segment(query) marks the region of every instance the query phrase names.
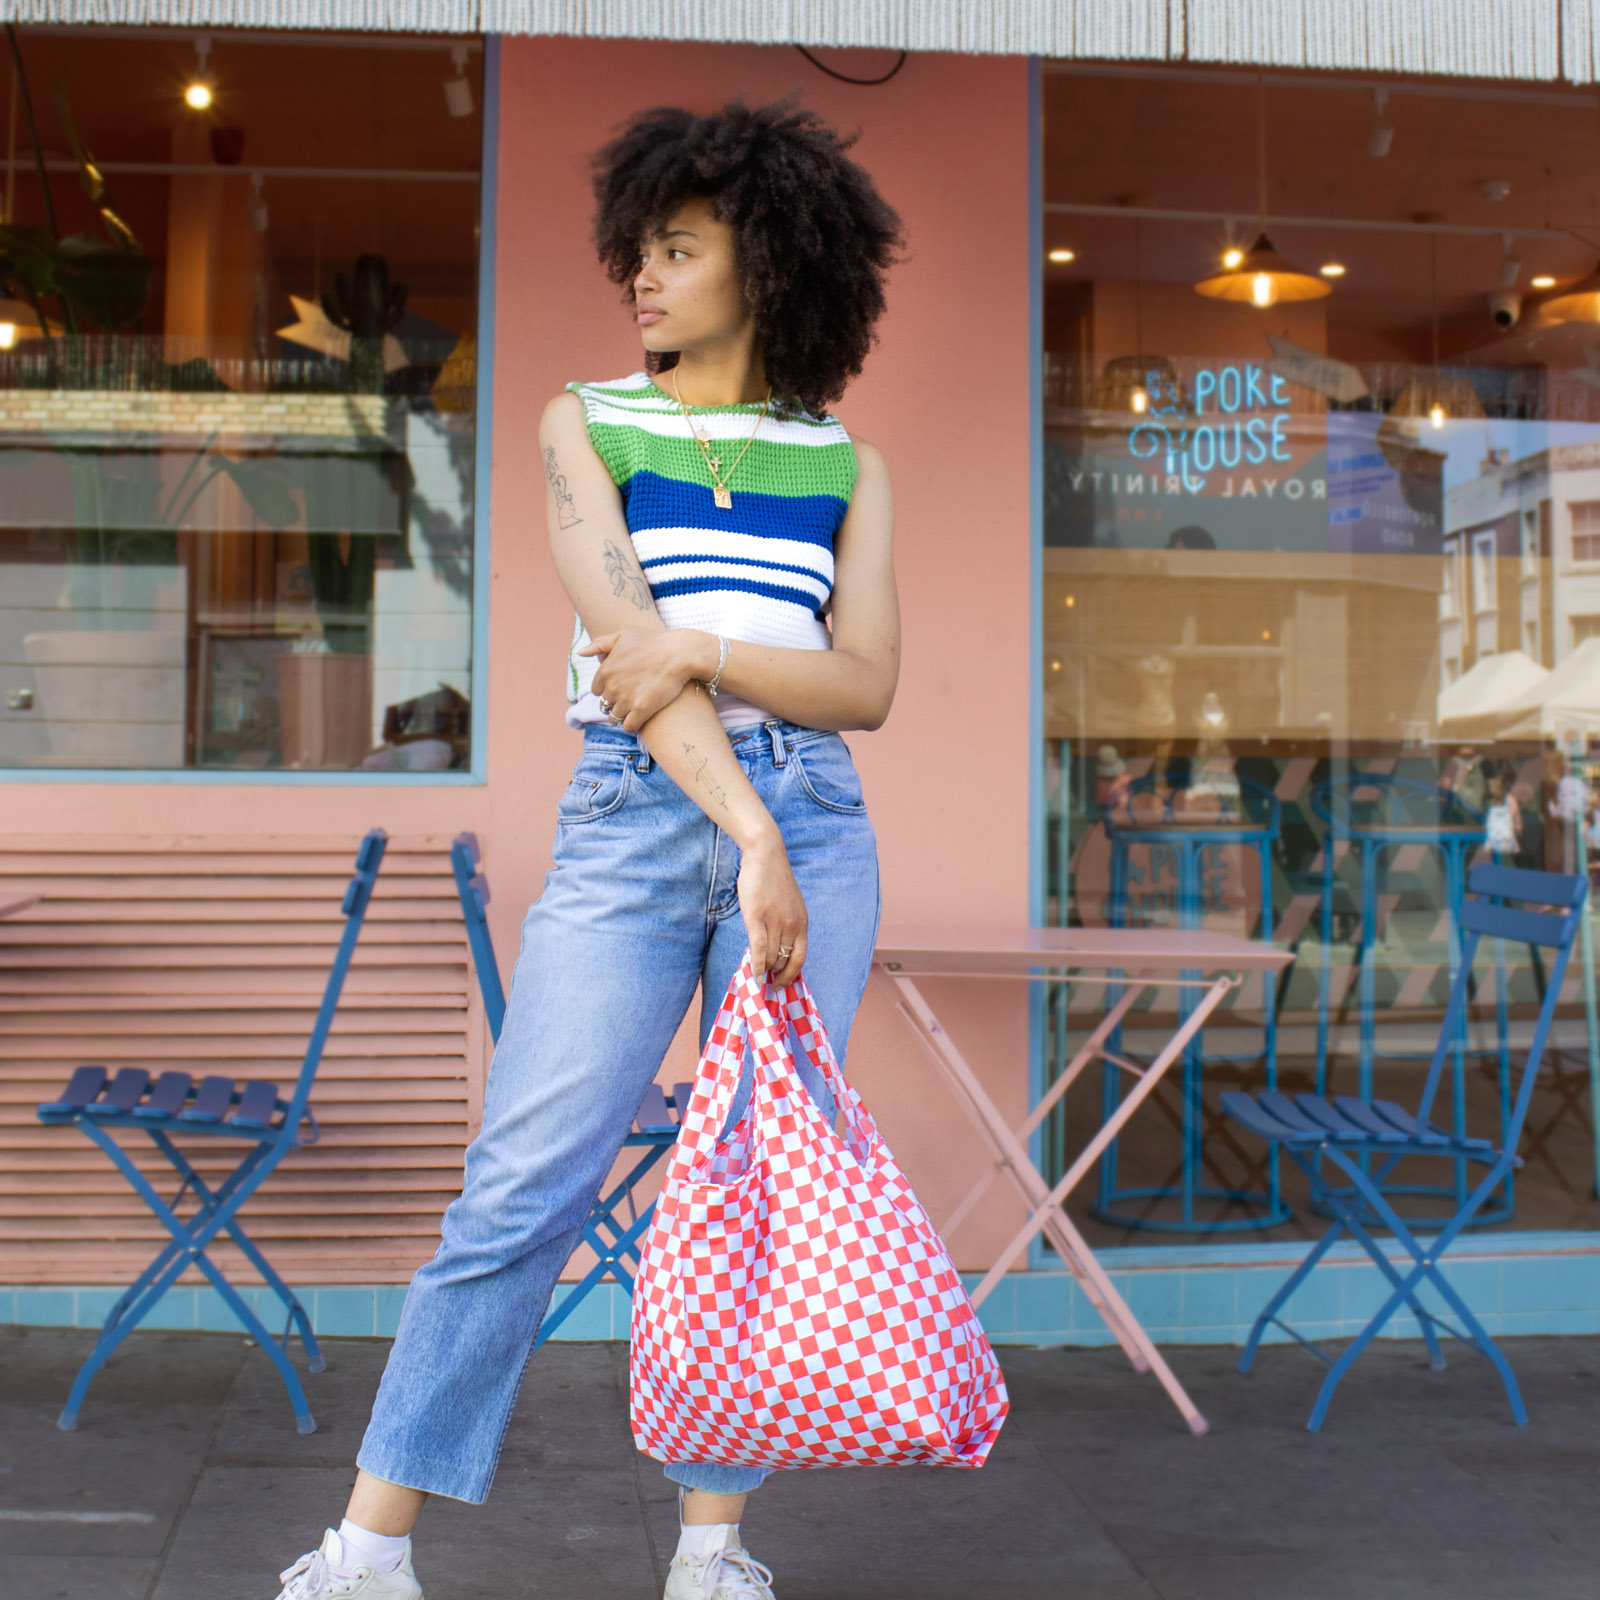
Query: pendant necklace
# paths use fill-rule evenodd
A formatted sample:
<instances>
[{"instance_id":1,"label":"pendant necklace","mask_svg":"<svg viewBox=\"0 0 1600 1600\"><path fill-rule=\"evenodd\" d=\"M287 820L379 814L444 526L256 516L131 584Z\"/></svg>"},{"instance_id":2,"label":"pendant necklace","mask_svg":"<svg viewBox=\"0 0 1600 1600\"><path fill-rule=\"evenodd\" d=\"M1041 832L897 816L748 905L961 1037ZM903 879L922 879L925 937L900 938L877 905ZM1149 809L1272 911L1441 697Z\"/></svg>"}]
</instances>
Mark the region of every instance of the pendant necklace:
<instances>
[{"instance_id":1,"label":"pendant necklace","mask_svg":"<svg viewBox=\"0 0 1600 1600\"><path fill-rule=\"evenodd\" d=\"M704 458L713 483L713 496L715 507L731 511L733 504L732 495L728 485L754 441L757 433L769 410L772 394L770 386L754 428L739 454L725 474L721 472L722 458L713 452L711 442L701 433L681 396L678 383L677 368L675 364L671 371L674 394L683 416Z\"/></svg>"}]
</instances>

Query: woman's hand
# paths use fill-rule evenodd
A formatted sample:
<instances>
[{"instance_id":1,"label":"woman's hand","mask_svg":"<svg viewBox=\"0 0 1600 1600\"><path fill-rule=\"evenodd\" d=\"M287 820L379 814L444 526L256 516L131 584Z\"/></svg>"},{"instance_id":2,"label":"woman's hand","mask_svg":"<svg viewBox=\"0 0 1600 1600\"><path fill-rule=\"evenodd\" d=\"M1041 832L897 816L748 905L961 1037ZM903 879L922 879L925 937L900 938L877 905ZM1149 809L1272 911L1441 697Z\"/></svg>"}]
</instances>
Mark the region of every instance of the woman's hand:
<instances>
[{"instance_id":1,"label":"woman's hand","mask_svg":"<svg viewBox=\"0 0 1600 1600\"><path fill-rule=\"evenodd\" d=\"M718 648L715 640L695 630L623 630L598 636L577 653L602 658L592 686L595 693L610 704L612 717L628 732L637 734L656 714L677 699L691 679L701 678L706 641L710 641L711 670L714 674Z\"/></svg>"},{"instance_id":2,"label":"woman's hand","mask_svg":"<svg viewBox=\"0 0 1600 1600\"><path fill-rule=\"evenodd\" d=\"M770 982L781 988L800 975L807 948L808 913L780 835L775 828L758 843L742 851L737 889L756 974L770 973Z\"/></svg>"}]
</instances>

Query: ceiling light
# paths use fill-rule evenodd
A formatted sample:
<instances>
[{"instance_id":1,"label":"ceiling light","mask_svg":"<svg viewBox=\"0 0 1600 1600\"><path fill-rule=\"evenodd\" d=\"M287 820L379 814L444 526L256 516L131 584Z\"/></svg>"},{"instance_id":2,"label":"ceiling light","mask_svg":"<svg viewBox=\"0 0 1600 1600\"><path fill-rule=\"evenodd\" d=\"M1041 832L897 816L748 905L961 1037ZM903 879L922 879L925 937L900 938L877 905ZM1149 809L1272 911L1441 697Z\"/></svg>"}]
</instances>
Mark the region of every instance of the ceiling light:
<instances>
[{"instance_id":1,"label":"ceiling light","mask_svg":"<svg viewBox=\"0 0 1600 1600\"><path fill-rule=\"evenodd\" d=\"M465 75L468 56L468 46L464 43L457 43L450 47L455 76L444 81L443 90L448 111L452 117L463 118L471 116L475 108L470 82Z\"/></svg>"},{"instance_id":2,"label":"ceiling light","mask_svg":"<svg viewBox=\"0 0 1600 1600\"><path fill-rule=\"evenodd\" d=\"M1438 429L1443 427L1447 417L1443 403L1436 400L1429 410L1429 419L1433 428Z\"/></svg>"},{"instance_id":3,"label":"ceiling light","mask_svg":"<svg viewBox=\"0 0 1600 1600\"><path fill-rule=\"evenodd\" d=\"M1106 363L1091 392L1090 405L1099 410L1120 410L1143 416L1149 413L1155 400L1162 402L1157 408L1160 416L1171 421L1187 412L1188 401L1174 364L1167 356L1144 353L1142 314L1142 218L1134 216L1134 343L1136 354L1115 356Z\"/></svg>"},{"instance_id":4,"label":"ceiling light","mask_svg":"<svg viewBox=\"0 0 1600 1600\"><path fill-rule=\"evenodd\" d=\"M1370 157L1380 159L1389 155L1395 131L1394 126L1385 118L1389 93L1387 89L1378 88L1374 91L1375 119L1369 138L1368 149Z\"/></svg>"},{"instance_id":5,"label":"ceiling light","mask_svg":"<svg viewBox=\"0 0 1600 1600\"><path fill-rule=\"evenodd\" d=\"M1548 317L1561 322L1600 322L1600 268L1569 285L1542 305L1541 309ZM1534 286L1539 287L1539 280L1534 280Z\"/></svg>"},{"instance_id":6,"label":"ceiling light","mask_svg":"<svg viewBox=\"0 0 1600 1600\"><path fill-rule=\"evenodd\" d=\"M1324 297L1331 293L1330 285L1322 278L1305 272L1276 251L1266 232L1267 190L1267 148L1265 79L1258 74L1257 187L1259 233L1254 245L1235 261L1233 248L1224 253L1222 272L1210 274L1194 285L1197 292L1212 298L1249 303L1262 310L1281 301L1297 301Z\"/></svg>"},{"instance_id":7,"label":"ceiling light","mask_svg":"<svg viewBox=\"0 0 1600 1600\"><path fill-rule=\"evenodd\" d=\"M43 337L35 311L24 301L0 297L0 349L9 350L24 341ZM52 320L47 320L51 336L59 336L63 331L61 326Z\"/></svg>"},{"instance_id":8,"label":"ceiling light","mask_svg":"<svg viewBox=\"0 0 1600 1600\"><path fill-rule=\"evenodd\" d=\"M1227 270L1236 270L1244 259L1244 251L1237 247L1231 247L1223 253L1221 260L1223 267Z\"/></svg>"},{"instance_id":9,"label":"ceiling light","mask_svg":"<svg viewBox=\"0 0 1600 1600\"><path fill-rule=\"evenodd\" d=\"M1070 249L1059 248L1048 251L1048 260L1055 263L1069 263L1075 260L1075 252Z\"/></svg>"},{"instance_id":10,"label":"ceiling light","mask_svg":"<svg viewBox=\"0 0 1600 1600\"><path fill-rule=\"evenodd\" d=\"M195 44L198 67L184 90L184 100L191 109L198 111L208 110L213 104L215 96L215 82L208 68L211 40L207 34L196 35Z\"/></svg>"},{"instance_id":11,"label":"ceiling light","mask_svg":"<svg viewBox=\"0 0 1600 1600\"><path fill-rule=\"evenodd\" d=\"M1196 291L1211 298L1248 303L1263 309L1282 301L1308 300L1327 296L1332 290L1323 278L1305 272L1277 252L1268 236L1264 232L1248 253L1244 254L1236 267L1207 277L1195 285Z\"/></svg>"},{"instance_id":12,"label":"ceiling light","mask_svg":"<svg viewBox=\"0 0 1600 1600\"><path fill-rule=\"evenodd\" d=\"M1545 290L1555 287L1556 279L1549 275L1537 275L1530 280L1530 286L1537 290Z\"/></svg>"},{"instance_id":13,"label":"ceiling light","mask_svg":"<svg viewBox=\"0 0 1600 1600\"><path fill-rule=\"evenodd\" d=\"M1331 261L1323 264L1318 270L1321 276L1328 278L1338 278L1344 276L1346 272L1345 266L1338 262Z\"/></svg>"}]
</instances>

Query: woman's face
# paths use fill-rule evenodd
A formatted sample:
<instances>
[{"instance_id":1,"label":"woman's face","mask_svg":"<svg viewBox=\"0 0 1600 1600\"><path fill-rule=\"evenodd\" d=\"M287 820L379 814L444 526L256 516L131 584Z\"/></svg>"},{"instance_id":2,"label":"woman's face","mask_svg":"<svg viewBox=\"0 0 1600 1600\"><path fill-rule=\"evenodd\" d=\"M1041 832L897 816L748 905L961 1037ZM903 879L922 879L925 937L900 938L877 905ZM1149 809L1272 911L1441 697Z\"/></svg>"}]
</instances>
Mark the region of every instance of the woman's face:
<instances>
[{"instance_id":1,"label":"woman's face","mask_svg":"<svg viewBox=\"0 0 1600 1600\"><path fill-rule=\"evenodd\" d=\"M711 200L697 197L685 203L641 249L641 264L634 280L636 313L644 349L655 353L681 352L739 341L749 336L751 320L740 290L732 228L713 217Z\"/></svg>"}]
</instances>

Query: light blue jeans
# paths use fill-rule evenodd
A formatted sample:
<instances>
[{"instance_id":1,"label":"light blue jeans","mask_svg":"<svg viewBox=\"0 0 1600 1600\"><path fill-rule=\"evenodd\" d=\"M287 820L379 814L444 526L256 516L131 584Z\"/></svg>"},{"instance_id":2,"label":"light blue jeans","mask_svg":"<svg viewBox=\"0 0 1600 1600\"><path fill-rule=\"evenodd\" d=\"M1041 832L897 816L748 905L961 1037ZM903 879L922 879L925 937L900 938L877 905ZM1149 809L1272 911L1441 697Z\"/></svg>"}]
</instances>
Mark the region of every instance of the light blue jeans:
<instances>
[{"instance_id":1,"label":"light blue jeans","mask_svg":"<svg viewBox=\"0 0 1600 1600\"><path fill-rule=\"evenodd\" d=\"M360 1454L360 1468L386 1481L476 1503L486 1499L540 1319L580 1228L699 985L702 1042L748 943L735 892L740 853L634 739L616 728L591 727L569 788L560 801L553 867L525 921L502 1031L487 1083L483 1127L466 1152L464 1190L444 1214L439 1252L413 1279ZM782 832L810 916L806 976L840 1060L868 978L880 904L875 842L852 761L840 736L772 721L731 733L733 751ZM716 1463L671 1463L667 1476L688 1487L728 1494L747 1492L766 1476L762 1470ZM831 1112L827 1090L806 1062L800 1069L814 1098ZM741 1113L751 1088L749 1062L729 1123Z\"/></svg>"}]
</instances>

